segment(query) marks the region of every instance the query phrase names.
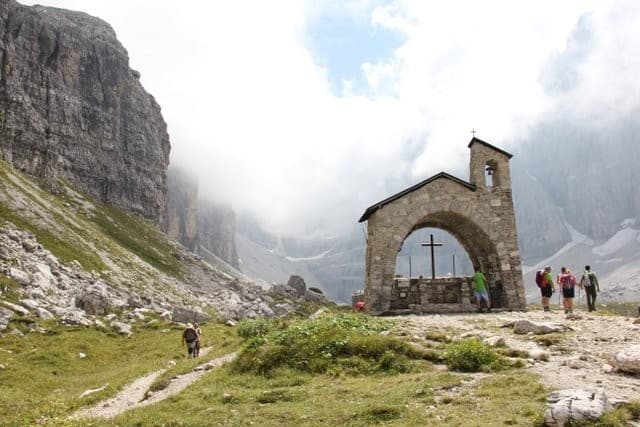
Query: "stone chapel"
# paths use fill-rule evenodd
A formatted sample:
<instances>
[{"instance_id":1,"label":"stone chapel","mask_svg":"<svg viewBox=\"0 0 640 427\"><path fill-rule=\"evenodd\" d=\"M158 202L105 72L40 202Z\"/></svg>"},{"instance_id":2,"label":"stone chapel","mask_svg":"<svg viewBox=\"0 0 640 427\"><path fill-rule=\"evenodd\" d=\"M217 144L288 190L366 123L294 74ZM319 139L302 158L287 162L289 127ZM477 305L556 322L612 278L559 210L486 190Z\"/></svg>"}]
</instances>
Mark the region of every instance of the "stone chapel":
<instances>
[{"instance_id":1,"label":"stone chapel","mask_svg":"<svg viewBox=\"0 0 640 427\"><path fill-rule=\"evenodd\" d=\"M443 313L476 311L476 307L470 277L400 278L395 276L396 258L403 242L413 231L424 228L437 228L447 231L457 239L466 251L474 267L479 268L487 277L493 310L525 310L525 297L510 179L509 160L513 155L473 136L468 146L470 150L470 169L468 182L444 172L439 173L367 208L358 222L367 222L367 243L364 299L369 312L375 314Z\"/></svg>"}]
</instances>

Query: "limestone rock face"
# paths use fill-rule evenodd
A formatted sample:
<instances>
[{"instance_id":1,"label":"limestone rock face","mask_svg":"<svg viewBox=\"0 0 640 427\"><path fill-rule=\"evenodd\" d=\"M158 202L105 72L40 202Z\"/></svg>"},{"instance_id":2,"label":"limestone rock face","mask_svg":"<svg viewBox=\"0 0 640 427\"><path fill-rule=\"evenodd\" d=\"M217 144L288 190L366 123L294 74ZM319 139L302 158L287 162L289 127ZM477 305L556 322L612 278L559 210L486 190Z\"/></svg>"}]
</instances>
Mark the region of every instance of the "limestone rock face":
<instances>
[{"instance_id":1,"label":"limestone rock face","mask_svg":"<svg viewBox=\"0 0 640 427\"><path fill-rule=\"evenodd\" d=\"M171 167L168 173L168 208L166 226L166 231L168 235L181 243L189 249L200 254L208 259L211 253L233 267L239 270L239 259L235 242L236 226L235 214L230 206L205 200L199 196L197 181L179 168Z\"/></svg>"},{"instance_id":2,"label":"limestone rock face","mask_svg":"<svg viewBox=\"0 0 640 427\"><path fill-rule=\"evenodd\" d=\"M239 268L239 261L235 241L235 232L236 224L235 215L231 207L201 200L199 206L199 246L204 249L212 252L219 257L235 268Z\"/></svg>"},{"instance_id":3,"label":"limestone rock face","mask_svg":"<svg viewBox=\"0 0 640 427\"><path fill-rule=\"evenodd\" d=\"M174 167L170 167L167 174L168 194L167 218L165 231L170 237L179 242L192 251L196 251L198 244L198 187L196 181L191 179L181 170Z\"/></svg>"},{"instance_id":4,"label":"limestone rock face","mask_svg":"<svg viewBox=\"0 0 640 427\"><path fill-rule=\"evenodd\" d=\"M83 13L39 6L27 7L10 0L1 0L0 5L0 61L2 65L0 83L0 157L20 169L43 179L55 188L55 178L64 177L82 191L102 201L114 204L128 211L162 223L166 210L166 171L169 159L170 145L165 123L155 99L145 91L139 80L139 73L129 68L128 54L109 25L103 21Z\"/></svg>"}]
</instances>

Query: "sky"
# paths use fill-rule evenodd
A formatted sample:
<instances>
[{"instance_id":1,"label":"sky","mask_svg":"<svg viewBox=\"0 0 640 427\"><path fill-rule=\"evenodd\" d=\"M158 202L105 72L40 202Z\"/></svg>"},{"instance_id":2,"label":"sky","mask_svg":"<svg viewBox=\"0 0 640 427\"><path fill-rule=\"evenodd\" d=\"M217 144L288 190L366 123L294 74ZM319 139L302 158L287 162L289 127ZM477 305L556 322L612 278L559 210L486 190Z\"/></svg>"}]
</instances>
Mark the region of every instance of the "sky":
<instances>
[{"instance_id":1,"label":"sky","mask_svg":"<svg viewBox=\"0 0 640 427\"><path fill-rule=\"evenodd\" d=\"M269 230L294 235L323 231L330 232L354 225L366 207L442 170L468 180L468 145L473 128L477 137L511 152L540 121L560 114L593 127L637 106L640 95L640 1L425 1L341 0L291 1L39 0L34 3L83 11L109 22L129 54L131 67L141 72L141 83L160 103L172 145L171 163L198 175L200 196L230 203L237 212L253 212Z\"/></svg>"}]
</instances>

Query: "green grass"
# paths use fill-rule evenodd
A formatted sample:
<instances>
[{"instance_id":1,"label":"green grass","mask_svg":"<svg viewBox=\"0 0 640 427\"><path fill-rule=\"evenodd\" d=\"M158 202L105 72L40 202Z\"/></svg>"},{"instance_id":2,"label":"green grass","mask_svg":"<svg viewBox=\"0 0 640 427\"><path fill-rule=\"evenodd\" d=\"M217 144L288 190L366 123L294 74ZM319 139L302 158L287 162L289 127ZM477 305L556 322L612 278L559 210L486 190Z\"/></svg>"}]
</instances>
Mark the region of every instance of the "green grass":
<instances>
[{"instance_id":1,"label":"green grass","mask_svg":"<svg viewBox=\"0 0 640 427\"><path fill-rule=\"evenodd\" d=\"M21 287L17 282L9 277L3 276L5 275L0 275L0 296L5 300L13 303L17 303L22 296L18 291Z\"/></svg>"},{"instance_id":2,"label":"green grass","mask_svg":"<svg viewBox=\"0 0 640 427\"><path fill-rule=\"evenodd\" d=\"M161 327L136 327L131 338L122 337L107 331L99 331L92 328L62 327L50 323L42 325L50 332L46 334L28 333L22 339L9 334L0 338L0 363L6 367L0 371L0 425L32 425L42 422L52 425L59 424L69 414L81 406L86 406L113 395L126 384L138 377L167 366L169 360L177 360L176 372L184 368L185 350L180 345L182 329L165 325ZM205 326L205 333L219 352L225 351L239 340L225 326ZM98 388L108 383L106 390L79 399L79 395L85 390ZM31 321L16 319L11 322L13 326L25 331ZM78 353L86 353L86 358L80 358ZM169 332L161 332L165 328L170 328Z\"/></svg>"},{"instance_id":3,"label":"green grass","mask_svg":"<svg viewBox=\"0 0 640 427\"><path fill-rule=\"evenodd\" d=\"M181 261L174 256L175 249L171 245L168 239L154 224L147 220L127 213L113 206L103 204L98 206L90 218L100 229L104 233L123 247L132 252L161 271L174 277L181 278L185 275L186 270Z\"/></svg>"},{"instance_id":4,"label":"green grass","mask_svg":"<svg viewBox=\"0 0 640 427\"><path fill-rule=\"evenodd\" d=\"M45 191L31 178L11 168L4 162L0 161L0 189L12 186L34 205L38 207L48 219L39 218L32 212L27 215L0 199L0 221L5 220L32 233L41 245L50 251L64 263L76 260L88 271L104 272L109 269L100 257L101 252L108 254L112 259L126 267L136 268L122 249L132 252L144 261L171 276L181 279L186 276L186 269L169 239L150 221L128 213L114 206L94 203L95 208L90 213L78 209L81 203L76 196L72 197L63 191L55 196ZM14 176L22 183L27 190L19 188L9 180L7 174ZM64 190L70 188L69 184L61 180L57 185ZM48 223L52 222L57 224L56 231ZM92 199L79 195L87 200Z\"/></svg>"},{"instance_id":5,"label":"green grass","mask_svg":"<svg viewBox=\"0 0 640 427\"><path fill-rule=\"evenodd\" d=\"M466 375L439 372L426 367L422 372L401 374L391 377L384 375L334 377L304 373L287 369L280 370L272 377L247 374L233 374L228 368L213 371L184 391L180 398L170 398L152 407L142 408L124 414L111 421L95 421L92 425L116 425L139 426L155 425L178 426L222 425L239 426L255 425L266 426L316 426L337 425L360 426L382 425L403 426L482 426L505 425L532 426L539 422L544 411L546 392L533 375L520 371L513 371L465 385Z\"/></svg>"},{"instance_id":6,"label":"green grass","mask_svg":"<svg viewBox=\"0 0 640 427\"><path fill-rule=\"evenodd\" d=\"M596 304L597 311L591 314L616 315L628 317L638 317L638 310L640 306L639 302L608 302L600 304L601 303Z\"/></svg>"}]
</instances>

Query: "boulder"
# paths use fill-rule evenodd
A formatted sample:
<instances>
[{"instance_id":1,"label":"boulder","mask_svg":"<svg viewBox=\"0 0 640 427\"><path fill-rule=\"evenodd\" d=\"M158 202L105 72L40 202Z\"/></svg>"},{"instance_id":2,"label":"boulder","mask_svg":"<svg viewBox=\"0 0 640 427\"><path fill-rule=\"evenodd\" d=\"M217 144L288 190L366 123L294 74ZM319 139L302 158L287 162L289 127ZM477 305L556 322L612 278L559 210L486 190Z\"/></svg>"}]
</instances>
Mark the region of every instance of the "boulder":
<instances>
[{"instance_id":1,"label":"boulder","mask_svg":"<svg viewBox=\"0 0 640 427\"><path fill-rule=\"evenodd\" d=\"M305 296L307 288L304 280L301 276L295 275L291 275L286 285L292 289L293 289L295 297L300 297Z\"/></svg>"},{"instance_id":2,"label":"boulder","mask_svg":"<svg viewBox=\"0 0 640 427\"><path fill-rule=\"evenodd\" d=\"M115 329L117 333L123 335L130 336L132 333L131 325L122 322L116 321L112 321L114 322L111 322L110 326Z\"/></svg>"},{"instance_id":3,"label":"boulder","mask_svg":"<svg viewBox=\"0 0 640 427\"><path fill-rule=\"evenodd\" d=\"M561 427L573 422L580 420L596 420L602 416L604 412L613 408L604 392L599 390L597 391L578 389L568 389L553 392L548 395L547 402L547 409L544 416L545 426Z\"/></svg>"},{"instance_id":4,"label":"boulder","mask_svg":"<svg viewBox=\"0 0 640 427\"><path fill-rule=\"evenodd\" d=\"M92 285L76 297L75 302L75 306L82 309L87 313L93 315L106 315L112 308L124 305L124 303L116 297L109 293L106 285L101 283L97 283Z\"/></svg>"},{"instance_id":5,"label":"boulder","mask_svg":"<svg viewBox=\"0 0 640 427\"><path fill-rule=\"evenodd\" d=\"M304 295L304 299L307 301L319 303L327 302L326 298L323 294L310 291L306 291Z\"/></svg>"},{"instance_id":6,"label":"boulder","mask_svg":"<svg viewBox=\"0 0 640 427\"><path fill-rule=\"evenodd\" d=\"M12 279L18 283L23 286L28 286L31 282L31 278L30 280L29 274L19 269L11 267L9 270L9 275Z\"/></svg>"},{"instance_id":7,"label":"boulder","mask_svg":"<svg viewBox=\"0 0 640 427\"><path fill-rule=\"evenodd\" d=\"M21 315L27 315L29 314L29 310L19 305L6 301L1 301L4 306Z\"/></svg>"},{"instance_id":8,"label":"boulder","mask_svg":"<svg viewBox=\"0 0 640 427\"><path fill-rule=\"evenodd\" d=\"M621 371L629 373L638 374L640 373L640 345L633 345L625 348L621 351L616 354L613 361L616 368Z\"/></svg>"},{"instance_id":9,"label":"boulder","mask_svg":"<svg viewBox=\"0 0 640 427\"><path fill-rule=\"evenodd\" d=\"M529 355L529 358L539 361L548 361L549 359L549 354L547 351L540 349L532 349L528 351Z\"/></svg>"},{"instance_id":10,"label":"boulder","mask_svg":"<svg viewBox=\"0 0 640 427\"><path fill-rule=\"evenodd\" d=\"M4 332L7 328L10 319L13 315L13 311L0 307L0 332Z\"/></svg>"},{"instance_id":11,"label":"boulder","mask_svg":"<svg viewBox=\"0 0 640 427\"><path fill-rule=\"evenodd\" d=\"M55 283L55 279L52 274L48 275L38 271L32 275L31 285L42 290L42 291L46 292L54 289L53 283Z\"/></svg>"},{"instance_id":12,"label":"boulder","mask_svg":"<svg viewBox=\"0 0 640 427\"><path fill-rule=\"evenodd\" d=\"M51 313L47 310L41 307L37 307L36 310L37 316L45 320L49 320L54 318L53 314Z\"/></svg>"},{"instance_id":13,"label":"boulder","mask_svg":"<svg viewBox=\"0 0 640 427\"><path fill-rule=\"evenodd\" d=\"M44 278L50 281L54 281L55 277L52 272L50 265L43 263L37 263L35 267L36 273L40 273Z\"/></svg>"},{"instance_id":14,"label":"boulder","mask_svg":"<svg viewBox=\"0 0 640 427\"><path fill-rule=\"evenodd\" d=\"M316 313L311 314L309 317L310 320L316 320L319 318L323 317L323 316L331 313L330 310L324 307L314 312Z\"/></svg>"},{"instance_id":15,"label":"boulder","mask_svg":"<svg viewBox=\"0 0 640 427\"><path fill-rule=\"evenodd\" d=\"M484 339L483 342L485 344L492 347L496 347L505 346L505 341L503 337L497 336L493 336Z\"/></svg>"},{"instance_id":16,"label":"boulder","mask_svg":"<svg viewBox=\"0 0 640 427\"><path fill-rule=\"evenodd\" d=\"M172 311L172 319L174 322L185 323L203 323L211 320L211 316L204 312L198 308L174 307Z\"/></svg>"},{"instance_id":17,"label":"boulder","mask_svg":"<svg viewBox=\"0 0 640 427\"><path fill-rule=\"evenodd\" d=\"M61 323L69 325L90 326L94 323L89 319L87 319L85 314L83 311L70 309L58 308L57 310L54 306L54 310L60 318Z\"/></svg>"},{"instance_id":18,"label":"boulder","mask_svg":"<svg viewBox=\"0 0 640 427\"><path fill-rule=\"evenodd\" d=\"M536 335L552 333L557 332L563 332L569 329L566 326L561 324L543 323L537 323L527 320L522 319L517 321L513 323L514 333L519 334L526 334L531 333Z\"/></svg>"}]
</instances>

